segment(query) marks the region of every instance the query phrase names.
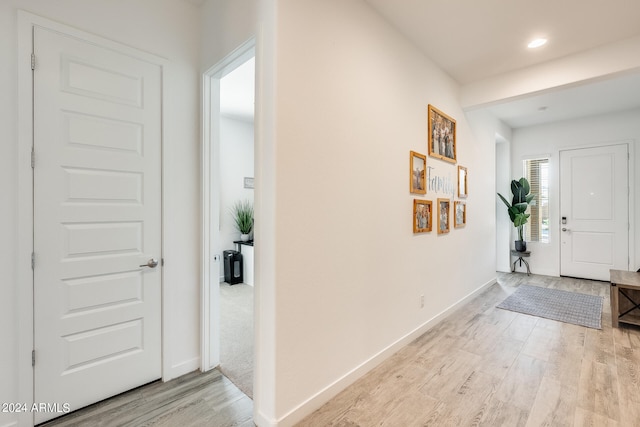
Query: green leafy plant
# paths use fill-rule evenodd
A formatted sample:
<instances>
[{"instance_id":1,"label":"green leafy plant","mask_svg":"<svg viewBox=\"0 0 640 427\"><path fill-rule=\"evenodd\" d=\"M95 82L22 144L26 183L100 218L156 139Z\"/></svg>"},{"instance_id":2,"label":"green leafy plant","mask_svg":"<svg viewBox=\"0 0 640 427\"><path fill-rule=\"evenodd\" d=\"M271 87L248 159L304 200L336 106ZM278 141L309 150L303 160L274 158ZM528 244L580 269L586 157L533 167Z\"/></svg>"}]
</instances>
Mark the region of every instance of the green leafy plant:
<instances>
[{"instance_id":1,"label":"green leafy plant","mask_svg":"<svg viewBox=\"0 0 640 427\"><path fill-rule=\"evenodd\" d=\"M254 218L254 211L252 203L248 200L238 201L233 205L232 209L232 213L235 223L236 227L241 234L249 234L253 228Z\"/></svg>"},{"instance_id":2,"label":"green leafy plant","mask_svg":"<svg viewBox=\"0 0 640 427\"><path fill-rule=\"evenodd\" d=\"M530 184L526 178L523 177L518 180L512 180L511 185L511 191L513 195L511 205L499 192L498 195L507 207L509 216L514 225L518 231L518 237L520 241L524 241L523 234L523 227L527 222L530 214L525 213L529 204L533 204L532 202L535 196L534 194L530 194Z\"/></svg>"}]
</instances>

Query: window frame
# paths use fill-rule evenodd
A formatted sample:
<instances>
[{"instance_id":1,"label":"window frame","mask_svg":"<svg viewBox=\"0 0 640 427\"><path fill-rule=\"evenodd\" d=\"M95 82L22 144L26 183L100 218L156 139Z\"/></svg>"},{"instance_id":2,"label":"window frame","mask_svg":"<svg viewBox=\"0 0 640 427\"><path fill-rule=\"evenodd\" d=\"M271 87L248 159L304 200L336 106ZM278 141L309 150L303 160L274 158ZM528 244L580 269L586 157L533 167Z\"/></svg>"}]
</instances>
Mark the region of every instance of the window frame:
<instances>
[{"instance_id":1,"label":"window frame","mask_svg":"<svg viewBox=\"0 0 640 427\"><path fill-rule=\"evenodd\" d=\"M531 194L535 194L534 200L535 204L530 205L527 210L530 215L529 220L524 228L525 238L526 241L546 244L550 244L549 220L550 212L549 179L550 155L541 155L524 158L522 159L523 175L529 182L531 187ZM538 168L535 174L532 171L532 167ZM546 218L546 227L544 223Z\"/></svg>"}]
</instances>

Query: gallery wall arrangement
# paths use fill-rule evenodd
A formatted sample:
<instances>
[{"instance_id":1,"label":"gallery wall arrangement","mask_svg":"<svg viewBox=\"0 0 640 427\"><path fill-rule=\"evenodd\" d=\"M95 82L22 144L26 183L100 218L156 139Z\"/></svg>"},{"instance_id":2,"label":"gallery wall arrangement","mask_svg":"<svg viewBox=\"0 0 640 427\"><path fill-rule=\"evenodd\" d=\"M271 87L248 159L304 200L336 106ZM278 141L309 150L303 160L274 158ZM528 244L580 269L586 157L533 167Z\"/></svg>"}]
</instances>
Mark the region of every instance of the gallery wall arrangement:
<instances>
[{"instance_id":1,"label":"gallery wall arrangement","mask_svg":"<svg viewBox=\"0 0 640 427\"><path fill-rule=\"evenodd\" d=\"M464 228L467 221L467 202L462 200L454 200L456 192L458 199L466 199L468 195L468 171L466 167L457 165L456 184L455 190L451 182L451 192L452 198L437 197L434 204L434 200L413 198L413 234L432 232L433 226L433 220L434 214L437 219L436 229L438 235L450 233L452 216L454 229ZM456 120L435 107L429 103L427 113L427 149L429 157L443 162L449 167L456 165L458 148L457 139ZM435 193L447 188L447 179L438 176L431 177L432 167L427 166L427 156L415 151L410 151L409 173L410 183L410 193L426 196L428 187Z\"/></svg>"}]
</instances>

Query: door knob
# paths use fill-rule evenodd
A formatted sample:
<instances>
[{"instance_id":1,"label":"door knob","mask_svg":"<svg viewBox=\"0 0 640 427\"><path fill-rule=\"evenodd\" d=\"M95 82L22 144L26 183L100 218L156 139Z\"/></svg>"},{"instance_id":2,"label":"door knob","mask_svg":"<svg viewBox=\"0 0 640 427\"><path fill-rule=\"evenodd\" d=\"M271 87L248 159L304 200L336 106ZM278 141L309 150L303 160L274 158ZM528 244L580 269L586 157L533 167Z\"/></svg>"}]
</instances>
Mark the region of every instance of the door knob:
<instances>
[{"instance_id":1,"label":"door knob","mask_svg":"<svg viewBox=\"0 0 640 427\"><path fill-rule=\"evenodd\" d=\"M155 268L158 264L158 260L154 258L150 258L146 264L139 265L141 266L139 267L144 267Z\"/></svg>"},{"instance_id":2,"label":"door knob","mask_svg":"<svg viewBox=\"0 0 640 427\"><path fill-rule=\"evenodd\" d=\"M571 231L570 229L566 228L562 228L563 233L564 232Z\"/></svg>"}]
</instances>

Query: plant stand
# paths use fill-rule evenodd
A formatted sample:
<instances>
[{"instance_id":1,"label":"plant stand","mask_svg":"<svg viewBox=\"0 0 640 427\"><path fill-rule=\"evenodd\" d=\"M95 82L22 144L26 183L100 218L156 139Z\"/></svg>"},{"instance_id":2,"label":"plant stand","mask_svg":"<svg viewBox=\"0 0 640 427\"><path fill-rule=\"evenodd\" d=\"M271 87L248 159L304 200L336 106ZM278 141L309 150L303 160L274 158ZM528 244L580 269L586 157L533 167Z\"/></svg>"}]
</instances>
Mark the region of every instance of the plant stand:
<instances>
[{"instance_id":1,"label":"plant stand","mask_svg":"<svg viewBox=\"0 0 640 427\"><path fill-rule=\"evenodd\" d=\"M528 257L530 257L531 252L529 251L524 251L522 252L514 250L511 250L511 255L514 256L518 257L514 262L512 265L511 272L515 272L515 268L517 263L520 262L521 267L523 262L526 266L527 272L528 277L531 273L529 263L523 258Z\"/></svg>"}]
</instances>

